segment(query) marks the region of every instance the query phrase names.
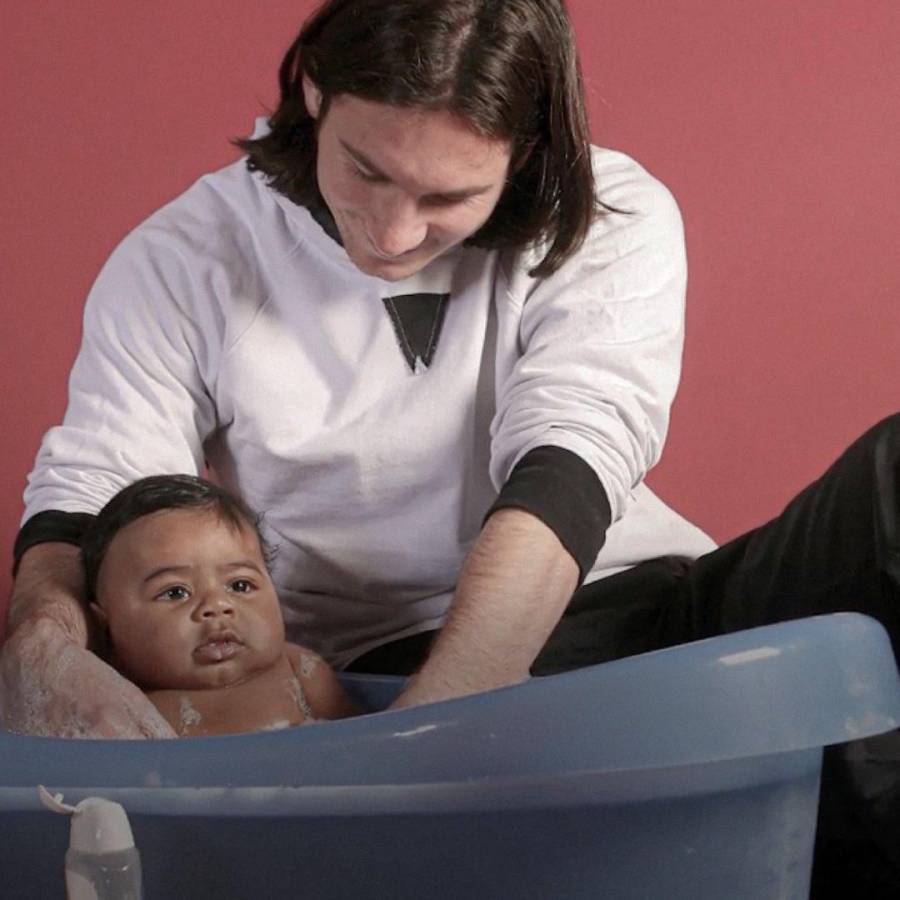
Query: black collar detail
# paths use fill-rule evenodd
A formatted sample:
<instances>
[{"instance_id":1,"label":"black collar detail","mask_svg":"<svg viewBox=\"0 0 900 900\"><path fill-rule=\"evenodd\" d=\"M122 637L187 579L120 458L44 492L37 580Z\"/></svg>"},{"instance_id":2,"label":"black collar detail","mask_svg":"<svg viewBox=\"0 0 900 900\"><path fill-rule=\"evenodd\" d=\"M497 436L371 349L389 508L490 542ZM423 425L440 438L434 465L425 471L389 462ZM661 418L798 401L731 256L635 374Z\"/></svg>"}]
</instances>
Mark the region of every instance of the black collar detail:
<instances>
[{"instance_id":1,"label":"black collar detail","mask_svg":"<svg viewBox=\"0 0 900 900\"><path fill-rule=\"evenodd\" d=\"M343 243L339 232L332 214L319 193L316 201L309 203L306 207L314 220L330 238L343 248Z\"/></svg>"},{"instance_id":2,"label":"black collar detail","mask_svg":"<svg viewBox=\"0 0 900 900\"><path fill-rule=\"evenodd\" d=\"M430 366L438 343L446 310L449 294L417 293L384 298L383 302L391 318L400 348L411 371L418 375Z\"/></svg>"}]
</instances>

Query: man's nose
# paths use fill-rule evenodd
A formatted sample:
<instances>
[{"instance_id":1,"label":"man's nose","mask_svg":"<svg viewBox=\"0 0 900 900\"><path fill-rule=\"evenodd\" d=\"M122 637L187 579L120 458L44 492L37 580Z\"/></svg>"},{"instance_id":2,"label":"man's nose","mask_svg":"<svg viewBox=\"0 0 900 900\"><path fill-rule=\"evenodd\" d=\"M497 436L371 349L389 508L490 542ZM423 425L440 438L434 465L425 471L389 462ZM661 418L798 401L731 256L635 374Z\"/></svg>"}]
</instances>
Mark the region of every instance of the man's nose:
<instances>
[{"instance_id":1,"label":"man's nose","mask_svg":"<svg viewBox=\"0 0 900 900\"><path fill-rule=\"evenodd\" d=\"M397 257L415 249L425 240L428 228L428 224L418 209L415 201L405 197L387 199L378 210L370 226L369 237L377 254L384 257Z\"/></svg>"}]
</instances>

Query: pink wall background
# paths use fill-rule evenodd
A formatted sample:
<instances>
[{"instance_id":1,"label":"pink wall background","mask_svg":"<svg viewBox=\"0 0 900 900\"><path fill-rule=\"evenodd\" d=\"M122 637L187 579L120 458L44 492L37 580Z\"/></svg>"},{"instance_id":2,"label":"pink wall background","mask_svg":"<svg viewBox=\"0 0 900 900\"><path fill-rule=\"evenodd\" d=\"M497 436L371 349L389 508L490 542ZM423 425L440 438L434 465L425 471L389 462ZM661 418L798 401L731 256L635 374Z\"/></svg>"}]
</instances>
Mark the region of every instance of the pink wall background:
<instances>
[{"instance_id":1,"label":"pink wall background","mask_svg":"<svg viewBox=\"0 0 900 900\"><path fill-rule=\"evenodd\" d=\"M569 0L582 51L595 141L629 152L671 187L681 204L687 227L690 265L689 328L684 375L665 458L650 481L674 505L722 541L776 514L789 495L813 477L862 429L899 407L900 266L896 247L900 226L900 7L895 0L756 0ZM261 17L254 5L215 0L147 4L46 0L39 4L5 4L0 19L0 94L4 111L0 235L3 422L0 438L0 560L6 560L21 515L21 492L41 435L63 414L67 374L79 343L82 302L99 266L124 233L202 174L236 158L226 138L246 133L265 104L274 102L277 64L313 0L269 0ZM8 565L0 565L0 609L9 591Z\"/></svg>"}]
</instances>

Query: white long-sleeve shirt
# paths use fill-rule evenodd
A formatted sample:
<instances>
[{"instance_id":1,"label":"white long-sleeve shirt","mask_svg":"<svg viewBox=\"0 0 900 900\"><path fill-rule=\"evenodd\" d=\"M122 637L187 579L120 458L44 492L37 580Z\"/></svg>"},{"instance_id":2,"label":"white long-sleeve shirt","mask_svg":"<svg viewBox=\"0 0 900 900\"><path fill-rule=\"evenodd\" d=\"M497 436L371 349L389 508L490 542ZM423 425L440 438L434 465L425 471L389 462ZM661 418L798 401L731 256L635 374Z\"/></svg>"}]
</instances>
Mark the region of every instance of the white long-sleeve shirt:
<instances>
[{"instance_id":1,"label":"white long-sleeve shirt","mask_svg":"<svg viewBox=\"0 0 900 900\"><path fill-rule=\"evenodd\" d=\"M660 554L693 557L714 547L709 538L662 503L642 482L660 456L681 366L686 268L680 215L670 193L633 161L618 152L594 149L595 175L604 202L632 213L599 217L585 245L552 276L541 281L526 274L542 258L540 248L514 254L458 247L403 282L388 282L360 273L308 212L273 190L241 161L204 178L133 231L105 264L87 300L82 346L72 372L66 419L44 437L26 492L25 520L46 509L95 513L124 485L149 474L202 471L206 459L219 479L264 515L264 534L278 549L273 571L290 638L315 648L337 666L388 640L442 625L458 572L481 527L482 519L517 461L533 447L558 446L577 453L596 473L610 501L613 522L588 582ZM383 299L422 292L450 293L431 366L408 366Z\"/></svg>"}]
</instances>

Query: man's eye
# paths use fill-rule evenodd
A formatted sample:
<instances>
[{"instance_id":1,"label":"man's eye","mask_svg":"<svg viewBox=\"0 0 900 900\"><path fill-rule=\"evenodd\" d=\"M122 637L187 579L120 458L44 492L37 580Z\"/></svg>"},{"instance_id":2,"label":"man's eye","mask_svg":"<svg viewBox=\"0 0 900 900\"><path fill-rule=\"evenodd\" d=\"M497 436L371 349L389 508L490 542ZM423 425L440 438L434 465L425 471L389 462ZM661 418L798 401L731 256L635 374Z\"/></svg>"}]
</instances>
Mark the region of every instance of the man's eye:
<instances>
[{"instance_id":1,"label":"man's eye","mask_svg":"<svg viewBox=\"0 0 900 900\"><path fill-rule=\"evenodd\" d=\"M371 183L381 183L385 181L384 177L361 168L357 165L353 165L353 172L362 180Z\"/></svg>"},{"instance_id":2,"label":"man's eye","mask_svg":"<svg viewBox=\"0 0 900 900\"><path fill-rule=\"evenodd\" d=\"M459 205L468 202L468 198L462 198L437 196L427 198L427 204L434 207L449 207Z\"/></svg>"},{"instance_id":3,"label":"man's eye","mask_svg":"<svg viewBox=\"0 0 900 900\"><path fill-rule=\"evenodd\" d=\"M424 205L440 208L446 208L468 206L472 205L478 202L479 195L466 195L458 196L437 194L424 197L422 201Z\"/></svg>"},{"instance_id":4,"label":"man's eye","mask_svg":"<svg viewBox=\"0 0 900 900\"><path fill-rule=\"evenodd\" d=\"M174 586L163 591L157 595L157 599L167 601L179 601L187 599L190 595L189 591L184 586Z\"/></svg>"},{"instance_id":5,"label":"man's eye","mask_svg":"<svg viewBox=\"0 0 900 900\"><path fill-rule=\"evenodd\" d=\"M253 591L254 587L253 583L246 579L236 579L230 583L229 588L233 593L249 593Z\"/></svg>"}]
</instances>

